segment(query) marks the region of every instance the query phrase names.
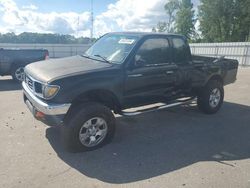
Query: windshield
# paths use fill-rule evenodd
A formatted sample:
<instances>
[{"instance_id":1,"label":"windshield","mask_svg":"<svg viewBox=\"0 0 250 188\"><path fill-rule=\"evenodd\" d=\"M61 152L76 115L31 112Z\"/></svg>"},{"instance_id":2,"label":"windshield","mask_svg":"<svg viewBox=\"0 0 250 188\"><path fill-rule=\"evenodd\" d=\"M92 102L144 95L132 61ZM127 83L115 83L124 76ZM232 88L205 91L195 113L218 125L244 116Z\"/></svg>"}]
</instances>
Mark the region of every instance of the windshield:
<instances>
[{"instance_id":1,"label":"windshield","mask_svg":"<svg viewBox=\"0 0 250 188\"><path fill-rule=\"evenodd\" d=\"M136 36L117 34L109 34L102 37L87 50L84 55L88 56L92 58L106 59L108 61L112 63L117 63L121 64L130 52L138 39L138 37Z\"/></svg>"}]
</instances>

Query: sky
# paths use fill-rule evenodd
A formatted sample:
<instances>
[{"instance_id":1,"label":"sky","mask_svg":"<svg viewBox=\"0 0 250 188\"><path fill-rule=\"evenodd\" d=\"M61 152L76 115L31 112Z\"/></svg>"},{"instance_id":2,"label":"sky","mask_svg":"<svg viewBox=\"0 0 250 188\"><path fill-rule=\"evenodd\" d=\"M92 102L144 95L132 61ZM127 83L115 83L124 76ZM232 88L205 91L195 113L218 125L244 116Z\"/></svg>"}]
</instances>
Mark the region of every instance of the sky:
<instances>
[{"instance_id":1,"label":"sky","mask_svg":"<svg viewBox=\"0 0 250 188\"><path fill-rule=\"evenodd\" d=\"M90 37L90 32L91 24L90 20L91 16L91 0L0 0L0 33L13 32L17 34L24 32L53 33L66 34L74 35L76 37ZM159 22L168 19L164 10L164 6L168 0L93 0L94 18L94 36L98 37L108 32L117 31L151 31L154 26ZM193 0L194 5L197 6L199 0Z\"/></svg>"}]
</instances>

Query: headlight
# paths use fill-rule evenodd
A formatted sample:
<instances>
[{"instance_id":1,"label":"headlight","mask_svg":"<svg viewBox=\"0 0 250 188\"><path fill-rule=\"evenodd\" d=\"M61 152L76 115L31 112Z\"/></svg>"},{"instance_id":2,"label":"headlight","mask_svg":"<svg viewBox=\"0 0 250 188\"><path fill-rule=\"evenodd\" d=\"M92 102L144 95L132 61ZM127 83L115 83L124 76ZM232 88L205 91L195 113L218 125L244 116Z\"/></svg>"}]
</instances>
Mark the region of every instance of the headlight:
<instances>
[{"instance_id":1,"label":"headlight","mask_svg":"<svg viewBox=\"0 0 250 188\"><path fill-rule=\"evenodd\" d=\"M53 85L45 85L43 88L43 97L46 99L50 99L54 97L58 92L60 88L59 86Z\"/></svg>"}]
</instances>

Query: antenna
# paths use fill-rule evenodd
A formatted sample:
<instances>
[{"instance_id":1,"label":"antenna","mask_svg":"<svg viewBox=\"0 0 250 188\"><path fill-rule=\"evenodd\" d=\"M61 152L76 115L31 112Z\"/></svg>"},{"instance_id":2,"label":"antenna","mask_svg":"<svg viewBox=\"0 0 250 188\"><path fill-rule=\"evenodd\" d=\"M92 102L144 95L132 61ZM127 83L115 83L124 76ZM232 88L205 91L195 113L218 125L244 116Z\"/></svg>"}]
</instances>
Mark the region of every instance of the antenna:
<instances>
[{"instance_id":1,"label":"antenna","mask_svg":"<svg viewBox=\"0 0 250 188\"><path fill-rule=\"evenodd\" d=\"M91 26L90 37L92 40L93 36L94 24L94 20L93 7L93 0L91 0Z\"/></svg>"}]
</instances>

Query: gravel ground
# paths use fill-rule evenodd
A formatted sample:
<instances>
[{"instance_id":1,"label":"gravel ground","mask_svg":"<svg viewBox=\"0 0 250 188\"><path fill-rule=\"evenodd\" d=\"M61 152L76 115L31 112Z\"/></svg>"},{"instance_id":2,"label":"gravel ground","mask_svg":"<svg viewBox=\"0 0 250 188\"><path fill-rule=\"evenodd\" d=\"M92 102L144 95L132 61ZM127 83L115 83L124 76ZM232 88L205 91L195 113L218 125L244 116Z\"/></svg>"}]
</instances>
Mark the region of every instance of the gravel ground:
<instances>
[{"instance_id":1,"label":"gravel ground","mask_svg":"<svg viewBox=\"0 0 250 188\"><path fill-rule=\"evenodd\" d=\"M238 75L238 79L236 83L225 87L225 102L221 110L216 115L207 115L200 113L194 105L184 106L138 116L131 118L117 117L117 132L112 143L96 151L74 154L65 152L60 143L60 127L48 127L34 119L22 101L22 92L20 86L12 82L9 77L0 78L0 150L0 187L70 187L83 188L94 187L145 187L153 188L182 187L199 188L204 187L227 188L250 188L250 68L240 68Z\"/></svg>"}]
</instances>

